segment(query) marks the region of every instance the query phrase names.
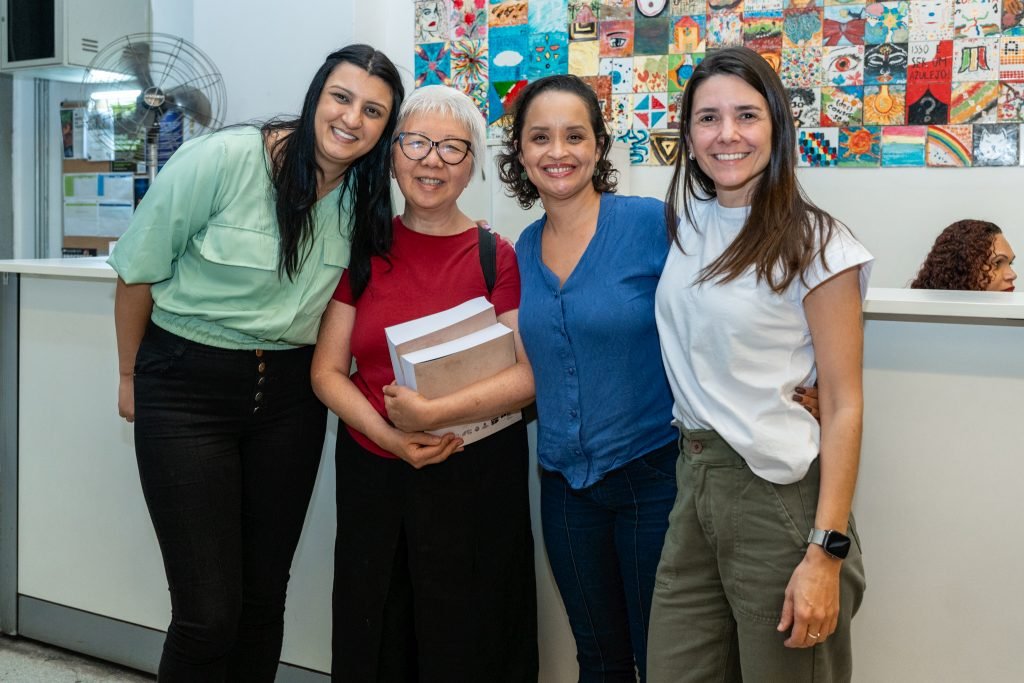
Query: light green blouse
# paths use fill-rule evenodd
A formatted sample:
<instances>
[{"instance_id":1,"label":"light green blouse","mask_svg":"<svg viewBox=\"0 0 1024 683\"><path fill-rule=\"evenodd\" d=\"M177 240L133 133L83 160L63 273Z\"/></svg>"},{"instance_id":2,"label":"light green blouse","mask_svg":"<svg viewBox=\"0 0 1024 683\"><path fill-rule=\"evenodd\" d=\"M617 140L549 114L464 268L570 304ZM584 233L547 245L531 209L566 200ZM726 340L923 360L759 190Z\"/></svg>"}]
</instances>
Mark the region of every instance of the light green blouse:
<instances>
[{"instance_id":1,"label":"light green blouse","mask_svg":"<svg viewBox=\"0 0 1024 683\"><path fill-rule=\"evenodd\" d=\"M185 143L168 161L136 210L130 226L107 261L127 284L151 283L154 302L152 322L172 333L203 344L232 349L279 349L315 343L321 316L350 258L350 217L348 199L341 207L338 187L315 205L315 233L307 255L294 279L278 275L279 238L274 199L262 137L258 128L246 127L217 132Z\"/></svg>"}]
</instances>

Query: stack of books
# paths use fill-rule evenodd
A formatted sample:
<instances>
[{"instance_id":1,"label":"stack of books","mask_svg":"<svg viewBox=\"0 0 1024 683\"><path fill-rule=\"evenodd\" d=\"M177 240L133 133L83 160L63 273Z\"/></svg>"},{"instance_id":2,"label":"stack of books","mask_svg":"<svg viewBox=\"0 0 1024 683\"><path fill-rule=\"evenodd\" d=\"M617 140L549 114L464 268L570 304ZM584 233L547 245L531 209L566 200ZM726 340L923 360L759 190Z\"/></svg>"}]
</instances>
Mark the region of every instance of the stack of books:
<instances>
[{"instance_id":1,"label":"stack of books","mask_svg":"<svg viewBox=\"0 0 1024 683\"><path fill-rule=\"evenodd\" d=\"M386 328L385 332L397 383L416 391L428 399L446 396L474 383L493 376L516 363L513 330L497 321L493 305L482 296L447 310ZM451 432L468 444L486 437L523 418L519 410L483 421L431 430L433 434L441 435Z\"/></svg>"}]
</instances>

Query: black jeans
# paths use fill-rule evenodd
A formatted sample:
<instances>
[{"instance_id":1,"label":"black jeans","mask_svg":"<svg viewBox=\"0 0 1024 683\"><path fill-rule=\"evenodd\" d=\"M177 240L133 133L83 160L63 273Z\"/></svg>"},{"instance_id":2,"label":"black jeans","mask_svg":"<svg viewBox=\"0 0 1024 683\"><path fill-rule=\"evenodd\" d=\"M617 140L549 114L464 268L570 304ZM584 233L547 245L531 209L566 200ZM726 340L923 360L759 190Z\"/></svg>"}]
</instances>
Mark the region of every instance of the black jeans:
<instances>
[{"instance_id":1,"label":"black jeans","mask_svg":"<svg viewBox=\"0 0 1024 683\"><path fill-rule=\"evenodd\" d=\"M326 427L326 410L312 392L309 377L312 347L283 351L233 351L193 343L150 324L138 353L135 370L135 445L142 487L162 554L171 596L172 616L159 668L161 683L218 681L273 682L282 643L284 606L290 565L300 534L318 469Z\"/></svg>"}]
</instances>

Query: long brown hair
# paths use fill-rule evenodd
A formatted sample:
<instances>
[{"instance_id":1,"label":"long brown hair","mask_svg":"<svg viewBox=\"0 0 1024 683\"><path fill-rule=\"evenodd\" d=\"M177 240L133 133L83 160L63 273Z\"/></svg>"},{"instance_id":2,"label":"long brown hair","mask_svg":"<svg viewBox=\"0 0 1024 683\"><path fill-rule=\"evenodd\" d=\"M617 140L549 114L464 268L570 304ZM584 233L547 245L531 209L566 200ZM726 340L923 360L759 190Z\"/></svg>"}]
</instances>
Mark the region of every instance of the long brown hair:
<instances>
[{"instance_id":1,"label":"long brown hair","mask_svg":"<svg viewBox=\"0 0 1024 683\"><path fill-rule=\"evenodd\" d=\"M682 250L676 229L679 218L677 208L681 190L684 216L694 226L693 201L709 200L717 197L714 181L695 162L683 163L689 151L694 97L705 80L716 75L736 76L760 93L767 101L772 129L770 160L753 190L750 213L736 238L721 255L701 271L697 283L712 281L724 283L734 280L753 266L758 283L765 281L775 293L783 293L797 276L801 278L817 257L825 267L824 247L835 231L844 228L831 215L814 205L805 195L796 177L795 129L789 102L779 77L764 59L748 48L734 47L716 51L700 63L689 80L681 98L680 113L681 128L680 149L666 200L666 224L670 239Z\"/></svg>"}]
</instances>

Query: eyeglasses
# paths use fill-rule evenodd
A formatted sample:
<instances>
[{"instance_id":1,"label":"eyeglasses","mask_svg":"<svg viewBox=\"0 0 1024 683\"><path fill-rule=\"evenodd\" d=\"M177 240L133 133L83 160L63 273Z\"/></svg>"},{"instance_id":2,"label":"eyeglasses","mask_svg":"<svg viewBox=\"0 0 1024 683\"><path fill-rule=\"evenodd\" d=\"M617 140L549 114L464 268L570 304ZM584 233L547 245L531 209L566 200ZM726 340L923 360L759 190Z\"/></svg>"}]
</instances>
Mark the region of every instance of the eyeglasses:
<instances>
[{"instance_id":1,"label":"eyeglasses","mask_svg":"<svg viewBox=\"0 0 1024 683\"><path fill-rule=\"evenodd\" d=\"M450 165L459 165L472 150L470 141L457 138L449 138L439 141L435 141L421 134L408 132L403 132L396 135L393 141L398 143L404 155L410 160L417 161L425 159L430 153L431 149L436 148L438 156L443 163Z\"/></svg>"}]
</instances>

